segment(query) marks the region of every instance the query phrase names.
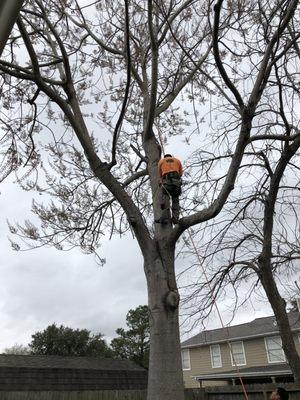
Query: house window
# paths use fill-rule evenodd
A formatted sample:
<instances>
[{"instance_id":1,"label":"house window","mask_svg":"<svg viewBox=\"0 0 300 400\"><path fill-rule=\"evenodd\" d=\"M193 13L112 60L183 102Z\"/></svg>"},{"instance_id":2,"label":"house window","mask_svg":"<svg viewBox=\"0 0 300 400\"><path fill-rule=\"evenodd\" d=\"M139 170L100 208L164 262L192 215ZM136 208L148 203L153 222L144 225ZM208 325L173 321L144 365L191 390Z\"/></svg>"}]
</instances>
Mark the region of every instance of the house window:
<instances>
[{"instance_id":1,"label":"house window","mask_svg":"<svg viewBox=\"0 0 300 400\"><path fill-rule=\"evenodd\" d=\"M182 369L185 370L189 370L191 369L190 360L190 356L189 349L185 349L181 351L182 365Z\"/></svg>"},{"instance_id":2,"label":"house window","mask_svg":"<svg viewBox=\"0 0 300 400\"><path fill-rule=\"evenodd\" d=\"M284 351L283 353L281 337L279 336L275 336L273 337L266 337L265 339L265 343L267 354L269 364L270 363L277 363L284 362L286 361Z\"/></svg>"},{"instance_id":3,"label":"house window","mask_svg":"<svg viewBox=\"0 0 300 400\"><path fill-rule=\"evenodd\" d=\"M231 352L231 361L233 366L237 366L246 365L245 351L244 350L243 342L242 341L240 342L234 342L230 344Z\"/></svg>"},{"instance_id":4,"label":"house window","mask_svg":"<svg viewBox=\"0 0 300 400\"><path fill-rule=\"evenodd\" d=\"M212 368L217 368L222 367L222 363L220 347L219 344L215 344L217 345L211 345L210 348L211 358L211 362Z\"/></svg>"}]
</instances>

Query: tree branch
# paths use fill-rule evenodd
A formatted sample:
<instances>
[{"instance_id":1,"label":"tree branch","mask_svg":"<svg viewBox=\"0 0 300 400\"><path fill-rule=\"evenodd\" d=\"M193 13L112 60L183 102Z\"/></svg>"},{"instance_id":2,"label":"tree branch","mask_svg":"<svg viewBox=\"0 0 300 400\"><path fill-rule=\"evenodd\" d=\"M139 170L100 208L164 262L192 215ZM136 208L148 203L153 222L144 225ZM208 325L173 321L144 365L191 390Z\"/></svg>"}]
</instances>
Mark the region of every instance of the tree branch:
<instances>
[{"instance_id":1,"label":"tree branch","mask_svg":"<svg viewBox=\"0 0 300 400\"><path fill-rule=\"evenodd\" d=\"M130 40L129 16L128 0L124 0L125 8L125 35L126 51L127 73L127 80L126 85L123 102L120 114L114 130L112 144L112 158L110 163L109 168L112 168L116 163L116 152L117 142L119 134L125 114L129 93L131 81L131 63Z\"/></svg>"},{"instance_id":2,"label":"tree branch","mask_svg":"<svg viewBox=\"0 0 300 400\"><path fill-rule=\"evenodd\" d=\"M95 149L87 128L78 103L72 80L66 85L66 90L69 96L68 103L57 93L44 82L40 74L39 68L36 55L27 33L21 21L18 21L20 31L31 59L35 76L34 80L40 89L53 101L60 107L68 119L83 149L91 168L95 175L107 188L119 202L127 216L128 220L132 226L143 252L152 245L152 240L138 208L120 184L110 172L107 164L102 162L96 153Z\"/></svg>"},{"instance_id":3,"label":"tree branch","mask_svg":"<svg viewBox=\"0 0 300 400\"><path fill-rule=\"evenodd\" d=\"M220 15L223 0L218 0L214 8L215 14L213 30L213 45L214 55L217 67L226 85L230 89L234 96L239 106L240 110L243 110L244 106L244 103L239 92L233 83L230 79L222 63L219 51L218 38L219 29Z\"/></svg>"},{"instance_id":4,"label":"tree branch","mask_svg":"<svg viewBox=\"0 0 300 400\"><path fill-rule=\"evenodd\" d=\"M155 116L156 102L157 96L158 74L158 52L157 33L153 26L153 4L152 0L148 0L148 26L150 38L151 50L151 84L149 104L147 106L147 121L145 126L144 135L144 141L149 140L153 135L153 125Z\"/></svg>"},{"instance_id":5,"label":"tree branch","mask_svg":"<svg viewBox=\"0 0 300 400\"><path fill-rule=\"evenodd\" d=\"M290 145L286 145L280 158L273 175L271 180L268 194L265 205L264 217L263 236L263 247L260 258L260 259L265 261L262 263L269 266L272 253L272 240L274 220L273 216L275 211L275 206L280 185L281 180L284 174L285 170L289 163L292 158L300 147L300 136Z\"/></svg>"},{"instance_id":6,"label":"tree branch","mask_svg":"<svg viewBox=\"0 0 300 400\"><path fill-rule=\"evenodd\" d=\"M194 67L190 73L185 75L187 76L178 84L176 88L169 93L165 99L164 103L159 106L156 110L155 115L156 116L160 115L163 112L168 109L168 108L172 103L178 95L183 88L190 82L195 75L200 69L201 65L203 64L207 57L211 49L211 46L209 46L206 52L200 60L196 63L192 60ZM192 58L189 55L190 59Z\"/></svg>"},{"instance_id":7,"label":"tree branch","mask_svg":"<svg viewBox=\"0 0 300 400\"><path fill-rule=\"evenodd\" d=\"M273 35L264 53L264 56L260 64L260 68L252 91L250 95L248 103L250 107L259 102L263 89L266 83L271 71L271 67L268 68L269 61L274 47L279 40L281 35L287 26L293 15L296 9L299 0L294 0L289 3L286 14L282 22L276 31Z\"/></svg>"}]
</instances>

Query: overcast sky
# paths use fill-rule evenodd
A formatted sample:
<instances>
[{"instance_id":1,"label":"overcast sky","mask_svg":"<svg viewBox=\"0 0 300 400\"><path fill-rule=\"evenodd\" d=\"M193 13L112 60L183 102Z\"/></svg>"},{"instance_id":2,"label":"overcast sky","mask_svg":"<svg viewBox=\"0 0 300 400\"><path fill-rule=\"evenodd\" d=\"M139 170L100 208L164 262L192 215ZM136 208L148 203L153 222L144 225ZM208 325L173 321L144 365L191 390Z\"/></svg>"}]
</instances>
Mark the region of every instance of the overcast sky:
<instances>
[{"instance_id":1,"label":"overcast sky","mask_svg":"<svg viewBox=\"0 0 300 400\"><path fill-rule=\"evenodd\" d=\"M6 222L6 218L21 221L29 217L30 202L31 195L21 191L16 185L6 182L0 186L1 193L0 198L1 216L0 225L1 237L0 246L1 250L0 271L0 352L16 343L27 344L34 332L44 329L53 322L76 328L86 328L96 332L102 332L109 339L114 336L115 329L125 325L125 317L128 310L142 304L146 304L147 300L145 280L143 275L142 260L134 240L130 238L114 239L109 242L104 240L101 253L107 260L105 267L99 267L93 256L84 255L77 249L65 253L54 249L44 248L22 252L13 251L8 240L9 231Z\"/></svg>"},{"instance_id":2,"label":"overcast sky","mask_svg":"<svg viewBox=\"0 0 300 400\"><path fill-rule=\"evenodd\" d=\"M114 237L110 242L107 238L101 239L100 256L106 259L106 263L102 268L98 265L94 256L84 254L78 249L66 252L59 251L53 248L43 248L18 252L12 249L8 237L13 238L8 229L7 220L13 223L33 218L30 212L32 196L39 197L38 194L26 192L19 187L12 176L0 184L0 248L1 252L0 271L0 353L15 344L27 345L31 340L31 335L53 323L60 324L74 328L88 329L95 333L102 332L109 343L114 336L117 328L126 326L125 319L128 310L147 303L146 281L144 276L142 258L136 242L130 235L120 238ZM218 304L224 322L233 324L246 322L261 316L271 315L272 311L265 300L253 301L253 305L237 311L232 322L232 298L228 297L228 302L223 300ZM182 142L178 146L178 138L169 141L167 151L177 156L184 163L188 161L187 150ZM181 326L181 336L185 339L197 333L202 327L201 323L190 331L191 324ZM222 327L216 312L205 323L205 328L211 329ZM180 259L177 263L191 262Z\"/></svg>"},{"instance_id":3,"label":"overcast sky","mask_svg":"<svg viewBox=\"0 0 300 400\"><path fill-rule=\"evenodd\" d=\"M115 336L115 330L119 327L125 327L125 318L128 310L147 303L146 281L144 277L142 259L137 244L132 237L114 238L110 241L103 239L100 255L106 259L105 267L99 267L94 256L83 255L78 248L68 252L59 251L52 248L43 248L21 252L12 250L8 237L10 235L6 220L22 222L31 217L30 208L33 194L24 191L10 178L0 184L0 248L1 252L0 271L0 352L16 344L29 344L33 333L43 330L51 323L61 324L74 328L86 328L94 333L99 332L104 334L108 342ZM254 306L238 310L232 323L242 323L261 316L271 315L272 311L265 301L254 301ZM178 146L178 138L168 144L167 151L181 158L182 162L187 162L186 151L181 142ZM230 308L232 299L227 302L222 301L219 305L225 323L229 322L232 316ZM213 314L207 323L206 328L219 328L221 324L217 316ZM185 339L197 333L200 327L187 332L183 326L180 331Z\"/></svg>"},{"instance_id":4,"label":"overcast sky","mask_svg":"<svg viewBox=\"0 0 300 400\"><path fill-rule=\"evenodd\" d=\"M8 239L9 233L6 220L21 222L30 218L30 209L32 194L23 191L10 179L0 184L0 248L1 252L0 271L0 352L16 343L25 345L30 342L32 333L46 328L51 323L61 324L75 328L86 328L94 332L102 332L109 341L118 327L125 326L125 317L128 310L147 303L147 293L141 256L136 243L131 237L127 236L121 239L113 238L110 242L106 239L102 240L101 256L107 259L105 267L99 267L94 257L82 254L77 248L67 253L53 249L44 248L22 252L16 252L12 250ZM263 300L246 309L240 309L232 323L246 322L260 316L271 315L271 309ZM175 142L166 149L186 162L184 146ZM226 312L227 304L223 302L220 306L225 322L232 316ZM209 321L208 328L220 327L220 321L213 316Z\"/></svg>"},{"instance_id":5,"label":"overcast sky","mask_svg":"<svg viewBox=\"0 0 300 400\"><path fill-rule=\"evenodd\" d=\"M101 256L106 258L105 267L99 267L94 257L82 254L77 248L66 253L50 248L43 248L21 252L12 251L8 238L9 234L6 219L20 222L30 217L30 209L32 194L23 191L10 179L0 185L0 205L1 209L0 230L1 235L0 244L1 251L0 270L0 351L15 344L28 344L34 332L45 329L49 324L55 323L76 328L86 328L94 332L102 332L109 342L118 327L125 326L125 317L128 310L147 303L146 285L143 270L142 258L135 241L129 237L102 241ZM241 310L236 315L234 323L245 322L259 316L271 314L270 308L263 302L255 303L255 307ZM211 317L207 327L220 327L220 321L215 317ZM220 304L224 319L228 319L230 314L226 312L226 304ZM188 336L196 333L194 329Z\"/></svg>"}]
</instances>

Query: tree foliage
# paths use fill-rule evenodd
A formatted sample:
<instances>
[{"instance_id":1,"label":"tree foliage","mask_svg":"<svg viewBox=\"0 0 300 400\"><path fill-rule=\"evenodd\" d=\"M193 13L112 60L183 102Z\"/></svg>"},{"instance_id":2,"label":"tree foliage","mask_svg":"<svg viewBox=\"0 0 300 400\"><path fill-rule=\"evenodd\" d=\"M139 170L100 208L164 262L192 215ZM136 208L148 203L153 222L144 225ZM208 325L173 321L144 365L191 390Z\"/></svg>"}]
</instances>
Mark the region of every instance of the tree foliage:
<instances>
[{"instance_id":1,"label":"tree foliage","mask_svg":"<svg viewBox=\"0 0 300 400\"><path fill-rule=\"evenodd\" d=\"M149 311L148 306L140 306L135 309L128 311L126 318L127 330L119 327L116 331L118 336L111 341L111 347L116 357L129 359L146 368L148 368L149 360L150 340L149 342L150 336Z\"/></svg>"},{"instance_id":2,"label":"tree foliage","mask_svg":"<svg viewBox=\"0 0 300 400\"><path fill-rule=\"evenodd\" d=\"M29 345L32 354L41 355L73 356L90 356L103 358L108 357L112 354L101 333L95 334L91 334L91 332L86 329L73 329L62 325L58 327L54 324L48 326L45 330L36 333L32 335L32 340Z\"/></svg>"}]
</instances>

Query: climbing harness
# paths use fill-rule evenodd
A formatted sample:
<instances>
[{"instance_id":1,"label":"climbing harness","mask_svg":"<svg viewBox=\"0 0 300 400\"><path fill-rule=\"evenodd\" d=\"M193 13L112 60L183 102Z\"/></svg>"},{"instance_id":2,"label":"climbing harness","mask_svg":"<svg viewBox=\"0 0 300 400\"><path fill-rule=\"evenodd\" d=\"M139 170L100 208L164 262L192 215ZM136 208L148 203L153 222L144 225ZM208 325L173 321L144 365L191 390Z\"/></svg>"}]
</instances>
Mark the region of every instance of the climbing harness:
<instances>
[{"instance_id":1,"label":"climbing harness","mask_svg":"<svg viewBox=\"0 0 300 400\"><path fill-rule=\"evenodd\" d=\"M169 196L179 196L181 193L181 188L182 182L180 177L178 173L176 172L169 172L166 177L163 177L163 180L162 187Z\"/></svg>"}]
</instances>

